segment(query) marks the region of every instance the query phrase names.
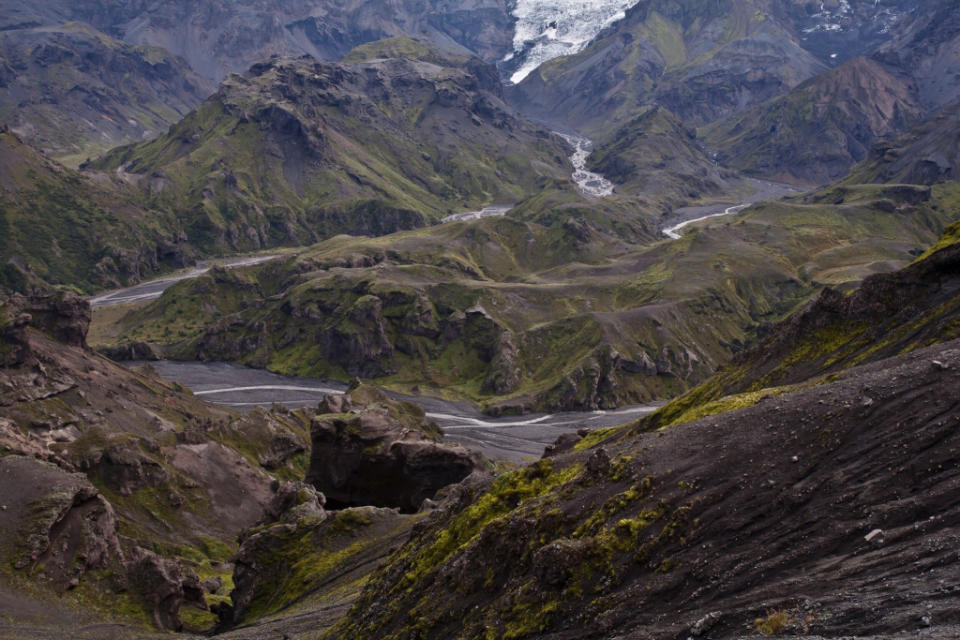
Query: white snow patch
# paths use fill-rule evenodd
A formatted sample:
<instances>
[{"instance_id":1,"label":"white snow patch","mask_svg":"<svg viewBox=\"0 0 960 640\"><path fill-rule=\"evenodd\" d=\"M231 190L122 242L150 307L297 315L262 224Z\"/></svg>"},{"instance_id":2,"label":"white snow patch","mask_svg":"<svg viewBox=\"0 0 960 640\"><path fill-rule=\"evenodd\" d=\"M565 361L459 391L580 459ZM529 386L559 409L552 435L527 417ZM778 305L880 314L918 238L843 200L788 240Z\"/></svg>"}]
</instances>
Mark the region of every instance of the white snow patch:
<instances>
[{"instance_id":1,"label":"white snow patch","mask_svg":"<svg viewBox=\"0 0 960 640\"><path fill-rule=\"evenodd\" d=\"M531 72L545 62L554 58L579 52L602 30L625 16L625 11L636 4L639 0L518 0L512 13L517 19L513 43L515 51L503 59L507 61L518 55L523 62L510 78L513 83L519 83Z\"/></svg>"}]
</instances>

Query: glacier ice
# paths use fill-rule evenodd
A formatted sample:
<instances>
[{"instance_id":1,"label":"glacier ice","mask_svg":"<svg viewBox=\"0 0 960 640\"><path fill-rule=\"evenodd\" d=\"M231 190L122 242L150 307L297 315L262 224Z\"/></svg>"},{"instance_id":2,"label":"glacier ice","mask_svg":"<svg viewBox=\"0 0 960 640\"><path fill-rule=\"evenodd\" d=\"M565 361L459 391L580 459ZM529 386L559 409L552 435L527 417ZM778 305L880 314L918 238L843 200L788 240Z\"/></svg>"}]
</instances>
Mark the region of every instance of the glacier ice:
<instances>
[{"instance_id":1,"label":"glacier ice","mask_svg":"<svg viewBox=\"0 0 960 640\"><path fill-rule=\"evenodd\" d=\"M627 9L637 4L638 0L518 0L512 14L517 20L513 42L514 50L504 61L517 57L521 62L509 79L517 84L532 71L550 59L579 52L606 27L623 18Z\"/></svg>"}]
</instances>

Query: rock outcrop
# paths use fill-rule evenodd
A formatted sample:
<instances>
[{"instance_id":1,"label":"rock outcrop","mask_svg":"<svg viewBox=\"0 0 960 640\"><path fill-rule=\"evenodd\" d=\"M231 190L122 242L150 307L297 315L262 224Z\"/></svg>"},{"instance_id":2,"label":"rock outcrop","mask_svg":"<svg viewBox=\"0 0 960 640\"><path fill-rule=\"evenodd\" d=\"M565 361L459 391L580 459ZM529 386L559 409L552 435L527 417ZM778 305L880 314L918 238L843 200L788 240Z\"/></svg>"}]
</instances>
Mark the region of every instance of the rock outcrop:
<instances>
[{"instance_id":1,"label":"rock outcrop","mask_svg":"<svg viewBox=\"0 0 960 640\"><path fill-rule=\"evenodd\" d=\"M136 548L128 562L128 573L131 587L141 598L153 622L158 628L179 631L183 630L183 624L180 618L180 609L184 606L192 606L203 610L207 609L204 591L199 579L195 573L186 569L179 561L163 557L144 549Z\"/></svg>"},{"instance_id":2,"label":"rock outcrop","mask_svg":"<svg viewBox=\"0 0 960 640\"><path fill-rule=\"evenodd\" d=\"M339 413L318 415L313 420L311 428L312 450L306 479L324 493L330 506L340 507L369 505L398 508L406 512L416 512L424 500L432 497L443 487L458 482L483 466L480 457L459 445L442 443L440 428L428 421L420 408L409 403L389 400L383 393L369 387L360 386L347 393L347 402L336 401Z\"/></svg>"},{"instance_id":3,"label":"rock outcrop","mask_svg":"<svg viewBox=\"0 0 960 640\"><path fill-rule=\"evenodd\" d=\"M0 514L0 536L7 542L3 549L16 549L12 557L5 558L16 568L40 574L40 579L61 592L76 587L88 572L113 569L122 577L124 561L117 530L118 522L113 508L83 474L71 473L50 463L18 455L0 457L0 475L3 487ZM122 578L117 587L123 588Z\"/></svg>"},{"instance_id":4,"label":"rock outcrop","mask_svg":"<svg viewBox=\"0 0 960 640\"><path fill-rule=\"evenodd\" d=\"M259 618L279 611L307 597L325 602L322 610L309 613L311 629L322 629L330 626L356 597L364 577L383 563L393 548L405 540L416 518L389 508L357 507L334 512L325 512L322 506L323 495L300 483L287 483L278 488L276 498L267 512L265 523L242 534L240 548L234 558L234 589L231 593L232 605L218 610L224 627Z\"/></svg>"},{"instance_id":5,"label":"rock outcrop","mask_svg":"<svg viewBox=\"0 0 960 640\"><path fill-rule=\"evenodd\" d=\"M37 585L36 599L58 598L71 607L83 602L94 618L119 603L133 619L141 606L156 627L180 631L188 622L193 632L214 624L195 568L227 577L229 540L259 520L274 496L270 471L285 475L301 469L308 441L308 418L288 411L251 411L241 415L204 403L182 388L160 379L146 367L137 373L118 366L84 347L90 312L88 303L75 294L38 287L30 296L0 292L0 501L0 563ZM32 624L13 611L17 623ZM8 596L0 584L0 601Z\"/></svg>"}]
</instances>

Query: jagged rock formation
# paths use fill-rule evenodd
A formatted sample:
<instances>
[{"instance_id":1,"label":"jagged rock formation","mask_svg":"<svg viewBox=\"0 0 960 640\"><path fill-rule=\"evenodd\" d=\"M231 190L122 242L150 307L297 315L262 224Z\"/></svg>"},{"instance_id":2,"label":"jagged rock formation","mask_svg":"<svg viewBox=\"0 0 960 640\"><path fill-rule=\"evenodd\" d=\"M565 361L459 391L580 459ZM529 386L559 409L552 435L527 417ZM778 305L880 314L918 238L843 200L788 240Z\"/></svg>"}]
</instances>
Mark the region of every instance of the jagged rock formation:
<instances>
[{"instance_id":1,"label":"jagged rock formation","mask_svg":"<svg viewBox=\"0 0 960 640\"><path fill-rule=\"evenodd\" d=\"M366 576L383 564L395 546L405 541L420 516L401 514L390 508L356 507L334 512L325 512L317 506L315 493L302 486L296 489L297 498L290 502L295 515L288 511L281 513L281 522L267 522L243 534L240 548L235 557L234 589L231 593L232 609L219 611L225 626L257 620L296 605L304 612L296 626L296 632L313 633L328 628L341 617L355 599ZM285 634L292 631L291 625L279 616L267 625L267 633Z\"/></svg>"},{"instance_id":2,"label":"jagged rock formation","mask_svg":"<svg viewBox=\"0 0 960 640\"><path fill-rule=\"evenodd\" d=\"M207 610L203 589L196 574L186 570L180 562L159 556L151 551L138 548L133 552L128 565L128 572L131 588L136 591L145 603L153 622L158 628L179 631L183 630L183 624L180 618L180 609L185 605Z\"/></svg>"},{"instance_id":3,"label":"jagged rock formation","mask_svg":"<svg viewBox=\"0 0 960 640\"><path fill-rule=\"evenodd\" d=\"M255 65L243 76L230 76L217 94L166 134L151 142L114 151L88 167L136 175L157 200L176 210L192 243L207 249L231 250L254 249L272 245L314 242L337 234L376 235L422 226L451 212L520 199L548 180L567 180L571 172L563 140L528 122L504 103L495 69L474 58L447 56L408 40L418 59L377 59L346 64L321 63L308 59L277 59Z\"/></svg>"},{"instance_id":4,"label":"jagged rock formation","mask_svg":"<svg viewBox=\"0 0 960 640\"><path fill-rule=\"evenodd\" d=\"M40 584L60 592L74 589L101 609L108 601L135 620L142 609L158 627L181 629L181 604L194 627L216 619L208 611L196 571L229 574L230 566L219 564L228 558L229 541L242 529L256 522L272 499L273 474L292 474L306 458L308 419L297 414L254 412L239 416L200 402L185 391L146 372L132 373L88 351L84 339L91 312L86 301L69 292L39 291L30 295L0 294L0 450L5 467L0 514L0 551L19 549L4 565L46 576Z\"/></svg>"},{"instance_id":5,"label":"jagged rock formation","mask_svg":"<svg viewBox=\"0 0 960 640\"><path fill-rule=\"evenodd\" d=\"M323 492L331 506L340 507L372 505L397 508L405 512L416 512L425 500L433 498L439 489L458 482L484 466L481 457L456 444L443 444L441 428L427 420L422 409L412 403L392 401L377 390L362 385L351 390L341 398L329 398L312 421L311 430L312 449L306 480Z\"/></svg>"},{"instance_id":6,"label":"jagged rock formation","mask_svg":"<svg viewBox=\"0 0 960 640\"><path fill-rule=\"evenodd\" d=\"M84 475L67 471L53 464L22 455L10 455L0 459L0 471L4 481L1 512L5 557L15 568L41 574L39 579L61 592L77 587L87 573L100 570L119 570L118 588L124 587L123 576L124 559L117 531L117 519L112 507Z\"/></svg>"},{"instance_id":7,"label":"jagged rock formation","mask_svg":"<svg viewBox=\"0 0 960 640\"><path fill-rule=\"evenodd\" d=\"M4 541L2 555L16 569L30 574L37 583L60 593L76 590L85 594L103 594L96 597L123 597L116 594L135 594L156 626L161 629L181 630L183 626L179 616L182 605L207 609L197 575L176 560L165 558L123 540L118 532L118 519L112 506L83 473L71 473L63 460L57 460L58 464L43 462L30 455L8 455L0 459L0 469L4 482L0 519L0 539Z\"/></svg>"}]
</instances>

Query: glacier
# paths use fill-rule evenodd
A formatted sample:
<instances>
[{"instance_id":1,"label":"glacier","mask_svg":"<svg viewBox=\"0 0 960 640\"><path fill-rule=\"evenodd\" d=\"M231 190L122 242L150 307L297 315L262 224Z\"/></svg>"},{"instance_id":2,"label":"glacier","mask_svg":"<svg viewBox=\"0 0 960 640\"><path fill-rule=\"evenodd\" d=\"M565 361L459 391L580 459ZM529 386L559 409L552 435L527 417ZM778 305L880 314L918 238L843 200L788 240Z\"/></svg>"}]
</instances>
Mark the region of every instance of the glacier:
<instances>
[{"instance_id":1,"label":"glacier","mask_svg":"<svg viewBox=\"0 0 960 640\"><path fill-rule=\"evenodd\" d=\"M504 57L504 62L510 61L517 65L510 78L512 83L519 83L531 72L545 62L554 58L579 52L606 27L624 17L626 11L640 0L518 0L511 14L517 19L513 42L514 52Z\"/></svg>"}]
</instances>

